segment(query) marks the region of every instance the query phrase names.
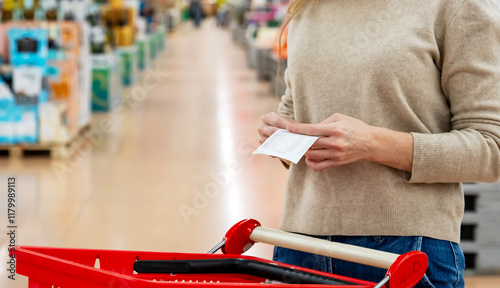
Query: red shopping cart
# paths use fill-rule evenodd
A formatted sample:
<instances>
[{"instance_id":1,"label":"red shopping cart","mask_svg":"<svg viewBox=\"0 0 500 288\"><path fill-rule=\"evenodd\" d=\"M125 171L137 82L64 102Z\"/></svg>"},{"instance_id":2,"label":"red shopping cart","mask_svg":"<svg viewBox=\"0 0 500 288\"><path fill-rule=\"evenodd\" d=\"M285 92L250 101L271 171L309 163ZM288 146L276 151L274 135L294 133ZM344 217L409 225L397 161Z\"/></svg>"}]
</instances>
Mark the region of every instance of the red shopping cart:
<instances>
[{"instance_id":1,"label":"red shopping cart","mask_svg":"<svg viewBox=\"0 0 500 288\"><path fill-rule=\"evenodd\" d=\"M343 288L353 287L364 288L386 287L393 288L413 287L423 276L427 267L427 258L424 253L416 251L401 255L377 251L369 249L326 241L309 237L261 227L256 220L248 219L239 222L228 231L222 241L207 254L150 252L80 249L18 246L11 251L11 256L16 258L16 273L29 277L29 288L102 288L205 287L236 287L249 288L264 284L274 287L293 287L324 288L328 287ZM240 255L252 246L256 241L303 251L388 269L387 277L376 283L330 274L258 258ZM221 248L224 254L213 254Z\"/></svg>"}]
</instances>

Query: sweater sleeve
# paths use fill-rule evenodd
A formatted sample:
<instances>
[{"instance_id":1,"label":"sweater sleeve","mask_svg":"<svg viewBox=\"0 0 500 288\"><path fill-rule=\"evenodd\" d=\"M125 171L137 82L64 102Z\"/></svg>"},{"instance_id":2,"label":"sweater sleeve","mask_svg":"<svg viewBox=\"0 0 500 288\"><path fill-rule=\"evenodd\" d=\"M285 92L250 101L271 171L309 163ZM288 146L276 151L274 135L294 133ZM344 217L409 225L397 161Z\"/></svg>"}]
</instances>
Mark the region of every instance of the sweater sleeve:
<instances>
[{"instance_id":1,"label":"sweater sleeve","mask_svg":"<svg viewBox=\"0 0 500 288\"><path fill-rule=\"evenodd\" d=\"M293 99L291 91L291 87L288 72L289 74L288 69L286 69L284 74L285 74L284 78L286 86L285 94L282 96L281 101L278 107L278 113L284 116L285 117L294 119L294 112Z\"/></svg>"},{"instance_id":2,"label":"sweater sleeve","mask_svg":"<svg viewBox=\"0 0 500 288\"><path fill-rule=\"evenodd\" d=\"M442 91L449 101L452 116L451 121L452 131L439 134L430 134L414 133L414 153L412 173L406 180L410 183L442 183L465 182L496 182L500 176L500 8L494 0L465 0L453 19L448 23L445 29L442 50L442 69L441 79Z\"/></svg>"}]
</instances>

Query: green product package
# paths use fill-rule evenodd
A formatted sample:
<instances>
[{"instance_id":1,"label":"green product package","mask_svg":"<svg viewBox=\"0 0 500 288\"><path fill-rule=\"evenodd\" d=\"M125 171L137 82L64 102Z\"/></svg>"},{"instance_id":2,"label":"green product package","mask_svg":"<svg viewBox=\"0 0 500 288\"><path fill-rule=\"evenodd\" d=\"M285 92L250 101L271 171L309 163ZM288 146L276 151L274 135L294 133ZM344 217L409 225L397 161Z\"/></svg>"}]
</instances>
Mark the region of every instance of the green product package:
<instances>
[{"instance_id":1,"label":"green product package","mask_svg":"<svg viewBox=\"0 0 500 288\"><path fill-rule=\"evenodd\" d=\"M111 110L113 101L112 102L111 79L111 75L112 71L110 67L109 69L92 69L92 111L101 112L106 112Z\"/></svg>"},{"instance_id":2,"label":"green product package","mask_svg":"<svg viewBox=\"0 0 500 288\"><path fill-rule=\"evenodd\" d=\"M139 41L138 44L138 67L140 70L144 70L146 68L147 64L147 53L146 49L147 49L146 41Z\"/></svg>"},{"instance_id":3,"label":"green product package","mask_svg":"<svg viewBox=\"0 0 500 288\"><path fill-rule=\"evenodd\" d=\"M154 36L156 34L153 34L148 37L149 41L150 51L150 57L151 59L155 59L157 54L156 47L157 49L156 40Z\"/></svg>"},{"instance_id":4,"label":"green product package","mask_svg":"<svg viewBox=\"0 0 500 288\"><path fill-rule=\"evenodd\" d=\"M136 62L136 58L138 53L137 49L133 48L135 49L129 49L121 51L120 52L120 69L122 81L122 84L126 86L132 85L135 81Z\"/></svg>"}]
</instances>

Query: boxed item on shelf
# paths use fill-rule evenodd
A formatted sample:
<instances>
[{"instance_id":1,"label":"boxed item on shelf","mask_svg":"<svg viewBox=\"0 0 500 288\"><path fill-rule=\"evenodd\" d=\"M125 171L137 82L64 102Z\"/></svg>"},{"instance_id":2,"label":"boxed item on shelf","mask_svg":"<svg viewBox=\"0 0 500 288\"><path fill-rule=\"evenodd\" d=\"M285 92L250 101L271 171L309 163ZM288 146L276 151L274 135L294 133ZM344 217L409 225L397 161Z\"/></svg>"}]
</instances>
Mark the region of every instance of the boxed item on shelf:
<instances>
[{"instance_id":1,"label":"boxed item on shelf","mask_svg":"<svg viewBox=\"0 0 500 288\"><path fill-rule=\"evenodd\" d=\"M157 40L157 50L162 52L165 47L165 29L163 26L159 26L155 34L156 34Z\"/></svg>"},{"instance_id":2,"label":"boxed item on shelf","mask_svg":"<svg viewBox=\"0 0 500 288\"><path fill-rule=\"evenodd\" d=\"M51 40L55 41L58 47L54 47L53 51L57 51L64 58L59 60L65 60L67 59L76 60L80 54L81 44L83 38L81 29L79 24L75 22L65 21L60 21L56 22L47 22L45 26L46 26L49 31L50 36ZM57 37L57 40L52 38Z\"/></svg>"},{"instance_id":3,"label":"boxed item on shelf","mask_svg":"<svg viewBox=\"0 0 500 288\"><path fill-rule=\"evenodd\" d=\"M38 143L38 104L34 103L20 105L16 103L15 96L7 85L2 81L0 81L0 144L31 143ZM46 93L39 96L39 101L42 103L46 101Z\"/></svg>"},{"instance_id":4,"label":"boxed item on shelf","mask_svg":"<svg viewBox=\"0 0 500 288\"><path fill-rule=\"evenodd\" d=\"M79 23L66 21L68 22L64 22L50 23L51 31L57 31L55 35L60 35L60 43L53 49L58 52L52 55L62 55L62 57L49 57L49 66L57 72L55 76L48 79L48 85L50 89L52 101L63 101L66 111L64 121L62 121L67 132L67 139L62 141L70 141L84 127L90 123L91 112L90 103L90 65L89 60L90 56L89 47L89 26L84 22ZM58 137L59 141L64 138Z\"/></svg>"},{"instance_id":5,"label":"boxed item on shelf","mask_svg":"<svg viewBox=\"0 0 500 288\"><path fill-rule=\"evenodd\" d=\"M137 47L134 45L127 47L118 47L117 52L119 57L120 65L120 69L122 81L122 85L128 86L136 82L137 74L137 66L138 68L137 59Z\"/></svg>"},{"instance_id":6,"label":"boxed item on shelf","mask_svg":"<svg viewBox=\"0 0 500 288\"><path fill-rule=\"evenodd\" d=\"M20 120L21 116L20 109L15 105L15 101L14 96L12 92L5 82L0 79L0 144L5 144L14 143L16 138L15 129L16 131L17 124Z\"/></svg>"},{"instance_id":7,"label":"boxed item on shelf","mask_svg":"<svg viewBox=\"0 0 500 288\"><path fill-rule=\"evenodd\" d=\"M9 47L9 55L10 63L12 67L12 90L17 101L16 106L20 106L21 116L16 125L14 141L22 143L38 143L38 105L47 101L48 96L47 92L44 88L43 82L46 75L47 67L48 45L48 35L46 29L32 29L16 28L12 27L7 33L9 39L8 43Z\"/></svg>"},{"instance_id":8,"label":"boxed item on shelf","mask_svg":"<svg viewBox=\"0 0 500 288\"><path fill-rule=\"evenodd\" d=\"M12 144L18 142L17 131L17 126L21 119L21 108L17 106L13 106L7 110L0 109L0 144Z\"/></svg>"},{"instance_id":9,"label":"boxed item on shelf","mask_svg":"<svg viewBox=\"0 0 500 288\"><path fill-rule=\"evenodd\" d=\"M154 34L148 34L148 39L150 51L150 59L155 59L157 55L157 51L156 38Z\"/></svg>"},{"instance_id":10,"label":"boxed item on shelf","mask_svg":"<svg viewBox=\"0 0 500 288\"><path fill-rule=\"evenodd\" d=\"M57 74L47 80L51 95L51 100L47 106L60 106L64 107L64 117L58 117L61 128L57 128L66 130L63 134L68 136L66 137L62 137L58 136L54 139L50 139L46 136L40 139L40 143L47 142L64 142L69 141L72 136L77 133L80 127L79 124L79 116L80 106L79 99L78 70L76 61L66 60L68 61L50 61L51 68L57 70ZM42 127L47 122L40 119L40 126ZM52 107L52 111L57 111L62 110L59 108L56 110ZM42 115L41 110L39 115Z\"/></svg>"},{"instance_id":11,"label":"boxed item on shelf","mask_svg":"<svg viewBox=\"0 0 500 288\"><path fill-rule=\"evenodd\" d=\"M7 29L9 54L8 53L8 58L13 66L30 65L35 66L45 72L48 55L48 33L46 29L36 28L30 28L18 27L22 25L9 25Z\"/></svg>"},{"instance_id":12,"label":"boxed item on shelf","mask_svg":"<svg viewBox=\"0 0 500 288\"><path fill-rule=\"evenodd\" d=\"M65 102L55 102L51 101L39 105L39 143L43 144L50 143L64 143L69 140L70 136L65 122L67 118L66 113L67 112Z\"/></svg>"},{"instance_id":13,"label":"boxed item on shelf","mask_svg":"<svg viewBox=\"0 0 500 288\"><path fill-rule=\"evenodd\" d=\"M108 30L111 32L109 41L111 42L113 47L123 47L130 46L134 45L135 41L135 16L137 12L134 7L130 7L123 5L123 1L118 1L114 0L108 5L101 7L102 18L103 18Z\"/></svg>"},{"instance_id":14,"label":"boxed item on shelf","mask_svg":"<svg viewBox=\"0 0 500 288\"><path fill-rule=\"evenodd\" d=\"M54 72L47 80L47 85L50 92L50 103L42 108L53 107L63 107L65 108L51 109L51 111L59 111L64 110L64 113L58 113L58 123L43 120L41 110L40 113L40 133L44 132L43 138L40 134L40 143L65 143L69 141L78 133L80 126L79 118L80 108L80 99L81 95L79 86L80 66L81 40L82 42L81 31L78 24L74 22L58 22L54 23L48 23L49 37L53 47L49 47L48 67ZM50 133L46 131L58 131L64 130L58 133Z\"/></svg>"},{"instance_id":15,"label":"boxed item on shelf","mask_svg":"<svg viewBox=\"0 0 500 288\"><path fill-rule=\"evenodd\" d=\"M27 105L25 106L19 106L21 109L21 116L20 120L17 124L16 130L17 142L22 143L34 144L38 143L39 138L38 137L38 106L34 105Z\"/></svg>"},{"instance_id":16,"label":"boxed item on shelf","mask_svg":"<svg viewBox=\"0 0 500 288\"><path fill-rule=\"evenodd\" d=\"M150 50L149 45L149 41L145 40L148 38L143 38L145 39L138 39L137 44L137 59L138 67L140 70L144 70L149 64L150 58L149 54Z\"/></svg>"},{"instance_id":17,"label":"boxed item on shelf","mask_svg":"<svg viewBox=\"0 0 500 288\"><path fill-rule=\"evenodd\" d=\"M146 28L147 24L145 19L139 16L136 22L137 33L136 37L137 53L137 62L139 70L144 70L148 66L149 60L149 43L146 32Z\"/></svg>"},{"instance_id":18,"label":"boxed item on shelf","mask_svg":"<svg viewBox=\"0 0 500 288\"><path fill-rule=\"evenodd\" d=\"M90 95L82 95L85 91L85 81L90 86L90 75L81 75L86 72L90 74L88 59L82 59L82 43L85 36L78 23L70 22L12 22L1 24L0 34L1 44L0 55L9 64L3 64L0 73L13 93L16 107L20 109L19 116L14 117L17 122L14 126L15 134L8 142L15 143L44 144L48 143L61 144L71 141L81 128L90 122ZM7 131L11 130L12 125L7 125ZM52 112L56 113L56 117L49 116ZM86 93L90 94L90 88L86 88Z\"/></svg>"},{"instance_id":19,"label":"boxed item on shelf","mask_svg":"<svg viewBox=\"0 0 500 288\"><path fill-rule=\"evenodd\" d=\"M138 11L138 3L134 1L113 0L109 2L109 4L101 7L101 13L108 32L108 42L110 42L112 46L116 48L120 63L120 72L122 79L122 83L127 86L132 84L135 82L137 75L137 48L135 44L136 30L135 18L136 18ZM96 71L97 74L106 74L102 71Z\"/></svg>"},{"instance_id":20,"label":"boxed item on shelf","mask_svg":"<svg viewBox=\"0 0 500 288\"><path fill-rule=\"evenodd\" d=\"M87 10L88 5L93 1L89 0L59 0L59 19L81 22L85 21Z\"/></svg>"},{"instance_id":21,"label":"boxed item on shelf","mask_svg":"<svg viewBox=\"0 0 500 288\"><path fill-rule=\"evenodd\" d=\"M91 61L88 60L91 58L90 49L90 25L86 22L80 22L79 25L82 31L81 36L81 45L80 54L78 62L79 71L78 76L79 96L79 112L78 119L79 127L81 128L85 127L90 124L91 120L91 74Z\"/></svg>"},{"instance_id":22,"label":"boxed item on shelf","mask_svg":"<svg viewBox=\"0 0 500 288\"><path fill-rule=\"evenodd\" d=\"M13 69L13 76L12 87L14 92L16 96L16 99L20 105L36 105L38 102L38 97L42 91L43 87L43 71L39 68L34 66L28 65L20 65Z\"/></svg>"},{"instance_id":23,"label":"boxed item on shelf","mask_svg":"<svg viewBox=\"0 0 500 288\"><path fill-rule=\"evenodd\" d=\"M104 112L112 110L115 107L121 102L121 79L119 71L119 62L116 55L113 53L92 55L92 72L91 76L92 82L92 111L99 112Z\"/></svg>"}]
</instances>

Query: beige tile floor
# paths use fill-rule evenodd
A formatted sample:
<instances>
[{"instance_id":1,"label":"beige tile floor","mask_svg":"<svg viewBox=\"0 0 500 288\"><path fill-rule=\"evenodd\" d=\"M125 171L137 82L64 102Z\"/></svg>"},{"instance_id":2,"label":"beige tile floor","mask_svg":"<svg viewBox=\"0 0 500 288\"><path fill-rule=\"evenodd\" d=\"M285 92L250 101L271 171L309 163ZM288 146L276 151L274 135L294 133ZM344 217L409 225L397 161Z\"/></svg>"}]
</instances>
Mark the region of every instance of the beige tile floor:
<instances>
[{"instance_id":1,"label":"beige tile floor","mask_svg":"<svg viewBox=\"0 0 500 288\"><path fill-rule=\"evenodd\" d=\"M112 113L95 115L91 132L75 155L66 161L51 161L45 157L17 159L0 158L0 187L6 187L7 175L16 175L18 192L16 221L18 226L16 243L20 245L181 252L206 252L219 241L231 225L244 218L256 218L266 227L276 228L279 222L286 170L276 160L250 154L257 145L256 128L263 114L276 108L278 100L268 92L268 83L258 82L254 71L248 69L243 50L232 43L229 32L215 28L212 22L207 22L199 31L186 24L168 37L168 48L142 76L137 85L126 90L124 97L127 101ZM19 276L16 281L8 280L5 264L7 258L6 217L6 195L2 192L0 199L0 287L16 288L27 287L27 279ZM500 288L500 277L467 278L467 287ZM270 259L272 247L257 243L248 254ZM201 198L199 193L209 193L210 198Z\"/></svg>"}]
</instances>

